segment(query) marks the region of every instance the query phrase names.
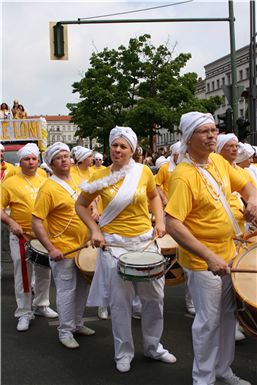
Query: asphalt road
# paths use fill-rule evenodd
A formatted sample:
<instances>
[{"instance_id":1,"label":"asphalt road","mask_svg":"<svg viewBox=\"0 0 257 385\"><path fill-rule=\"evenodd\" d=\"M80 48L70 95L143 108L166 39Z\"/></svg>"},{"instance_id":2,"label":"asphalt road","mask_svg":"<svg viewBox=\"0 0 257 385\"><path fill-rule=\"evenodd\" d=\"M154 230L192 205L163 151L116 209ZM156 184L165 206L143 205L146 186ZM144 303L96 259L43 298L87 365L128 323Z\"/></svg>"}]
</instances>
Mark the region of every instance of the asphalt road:
<instances>
[{"instance_id":1,"label":"asphalt road","mask_svg":"<svg viewBox=\"0 0 257 385\"><path fill-rule=\"evenodd\" d=\"M191 340L191 327L193 318L185 313L184 284L165 287L165 304L164 317L165 325L162 342L177 358L177 364L170 365L148 359L143 356L140 320L133 320L133 329L136 352L131 371L127 373L119 373L115 368L113 357L113 344L111 330L111 319L104 321L97 318L97 308L87 308L85 314L86 325L96 330L96 335L89 337L76 337L80 344L80 348L76 350L68 350L59 343L56 329L58 320L52 320L36 316L28 332L16 332L17 321L13 315L16 306L14 298L12 264L8 255L3 252L2 265L2 310L1 314L2 324L1 385L149 385L192 385L191 372L193 356ZM233 366L234 371L241 377L249 380L253 385L257 385L257 340L251 336L236 344L236 356ZM52 283L51 292L51 305L55 309L55 289Z\"/></svg>"}]
</instances>

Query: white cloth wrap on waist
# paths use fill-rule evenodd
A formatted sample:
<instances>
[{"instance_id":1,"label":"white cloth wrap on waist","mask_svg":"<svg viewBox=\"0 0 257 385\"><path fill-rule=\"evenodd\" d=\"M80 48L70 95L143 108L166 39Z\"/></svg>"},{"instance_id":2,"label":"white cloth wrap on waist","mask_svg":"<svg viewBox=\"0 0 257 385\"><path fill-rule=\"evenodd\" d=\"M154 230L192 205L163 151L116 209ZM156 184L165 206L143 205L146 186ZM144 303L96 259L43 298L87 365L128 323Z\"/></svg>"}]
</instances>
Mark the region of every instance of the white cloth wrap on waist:
<instances>
[{"instance_id":1,"label":"white cloth wrap on waist","mask_svg":"<svg viewBox=\"0 0 257 385\"><path fill-rule=\"evenodd\" d=\"M111 247L106 250L99 249L99 253L97 257L96 270L91 284L86 306L109 306L109 296L111 280L111 274L118 274L117 269L117 265L120 255L132 250L137 251L142 250L146 242L153 238L153 227L147 232L135 237L123 237L119 235L104 233L104 236L106 244L124 244L124 248ZM152 244L146 249L150 251L158 252L158 248L156 244Z\"/></svg>"},{"instance_id":2,"label":"white cloth wrap on waist","mask_svg":"<svg viewBox=\"0 0 257 385\"><path fill-rule=\"evenodd\" d=\"M120 188L116 195L113 199L103 211L100 219L99 224L100 228L111 222L114 218L118 216L122 210L128 206L132 201L137 187L143 170L143 165L138 163L134 163L132 167L128 171Z\"/></svg>"}]
</instances>

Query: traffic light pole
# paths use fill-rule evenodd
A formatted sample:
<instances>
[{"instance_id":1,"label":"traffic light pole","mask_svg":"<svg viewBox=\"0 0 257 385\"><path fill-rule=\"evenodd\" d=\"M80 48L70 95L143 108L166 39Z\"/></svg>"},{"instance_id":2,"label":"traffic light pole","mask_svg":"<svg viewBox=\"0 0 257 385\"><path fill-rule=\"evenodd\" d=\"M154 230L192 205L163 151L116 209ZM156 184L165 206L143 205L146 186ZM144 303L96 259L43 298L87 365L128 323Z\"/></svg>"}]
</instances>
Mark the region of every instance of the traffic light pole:
<instances>
[{"instance_id":1,"label":"traffic light pole","mask_svg":"<svg viewBox=\"0 0 257 385\"><path fill-rule=\"evenodd\" d=\"M256 36L255 13L255 0L251 0L250 3L250 39L249 62L249 110L250 130L252 134L251 138L251 142L253 145L257 145L256 119Z\"/></svg>"},{"instance_id":2,"label":"traffic light pole","mask_svg":"<svg viewBox=\"0 0 257 385\"><path fill-rule=\"evenodd\" d=\"M229 0L228 4L229 8L229 17L230 39L230 48L231 54L230 52L231 58L230 56L231 64L231 105L233 112L233 126L234 132L238 137L238 130L236 122L237 122L238 116L238 110L237 89L237 80L236 65L235 44L235 36L234 19L233 0Z\"/></svg>"}]
</instances>

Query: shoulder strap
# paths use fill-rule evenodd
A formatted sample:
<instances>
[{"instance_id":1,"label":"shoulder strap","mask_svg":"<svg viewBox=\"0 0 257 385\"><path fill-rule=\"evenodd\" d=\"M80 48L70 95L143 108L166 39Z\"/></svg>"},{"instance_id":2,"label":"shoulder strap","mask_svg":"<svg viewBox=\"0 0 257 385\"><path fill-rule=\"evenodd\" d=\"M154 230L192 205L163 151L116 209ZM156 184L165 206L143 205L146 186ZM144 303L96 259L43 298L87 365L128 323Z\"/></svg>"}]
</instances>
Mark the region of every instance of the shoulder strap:
<instances>
[{"instance_id":1,"label":"shoulder strap","mask_svg":"<svg viewBox=\"0 0 257 385\"><path fill-rule=\"evenodd\" d=\"M78 196L77 192L70 187L67 183L55 175L50 176L50 180L51 179L57 183L67 191L71 197L75 200L79 197Z\"/></svg>"}]
</instances>

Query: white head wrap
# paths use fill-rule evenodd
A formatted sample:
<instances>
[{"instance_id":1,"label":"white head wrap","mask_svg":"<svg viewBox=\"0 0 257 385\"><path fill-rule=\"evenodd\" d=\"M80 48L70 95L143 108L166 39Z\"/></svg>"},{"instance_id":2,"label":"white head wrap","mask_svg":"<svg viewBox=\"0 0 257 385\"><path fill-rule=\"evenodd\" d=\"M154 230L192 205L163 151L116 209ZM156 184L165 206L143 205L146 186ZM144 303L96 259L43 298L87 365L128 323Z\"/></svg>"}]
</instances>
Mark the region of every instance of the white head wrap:
<instances>
[{"instance_id":1,"label":"white head wrap","mask_svg":"<svg viewBox=\"0 0 257 385\"><path fill-rule=\"evenodd\" d=\"M69 148L65 143L59 142L55 142L55 143L47 148L44 154L45 161L48 166L50 166L53 158L61 151L66 151L69 153L70 153L70 149Z\"/></svg>"},{"instance_id":2,"label":"white head wrap","mask_svg":"<svg viewBox=\"0 0 257 385\"><path fill-rule=\"evenodd\" d=\"M77 150L84 147L81 146L76 146L72 148L70 153L71 157L75 158L73 157L76 157L74 155Z\"/></svg>"},{"instance_id":3,"label":"white head wrap","mask_svg":"<svg viewBox=\"0 0 257 385\"><path fill-rule=\"evenodd\" d=\"M31 154L36 156L37 157L39 156L40 152L39 148L38 147L35 143L27 143L26 145L19 150L17 152L17 156L19 161L23 158Z\"/></svg>"},{"instance_id":4,"label":"white head wrap","mask_svg":"<svg viewBox=\"0 0 257 385\"><path fill-rule=\"evenodd\" d=\"M250 158L254 154L254 150L250 144L246 143L239 143L238 146L238 153L237 157L235 161L235 163L240 163Z\"/></svg>"},{"instance_id":5,"label":"white head wrap","mask_svg":"<svg viewBox=\"0 0 257 385\"><path fill-rule=\"evenodd\" d=\"M215 123L213 116L209 113L205 113L194 111L193 112L189 112L184 114L181 116L179 129L181 130L182 134L180 153L179 160L180 161L182 160L183 156L186 152L187 147L187 143L190 139L197 128L205 124Z\"/></svg>"},{"instance_id":6,"label":"white head wrap","mask_svg":"<svg viewBox=\"0 0 257 385\"><path fill-rule=\"evenodd\" d=\"M168 159L163 156L160 156L160 157L156 159L155 165L158 170L163 164L168 163Z\"/></svg>"},{"instance_id":7,"label":"white head wrap","mask_svg":"<svg viewBox=\"0 0 257 385\"><path fill-rule=\"evenodd\" d=\"M126 139L130 146L133 152L134 153L137 147L137 137L134 131L129 127L123 127L117 126L110 131L109 141L110 147L114 140L115 140L119 138L123 138Z\"/></svg>"},{"instance_id":8,"label":"white head wrap","mask_svg":"<svg viewBox=\"0 0 257 385\"><path fill-rule=\"evenodd\" d=\"M93 151L90 149L84 147L80 147L75 151L73 156L77 162L78 163L82 162L83 161L93 154Z\"/></svg>"},{"instance_id":9,"label":"white head wrap","mask_svg":"<svg viewBox=\"0 0 257 385\"><path fill-rule=\"evenodd\" d=\"M222 134L218 135L217 139L216 150L217 153L220 153L225 144L227 144L230 140L234 140L237 144L238 143L238 139L237 136L232 133L228 133L230 134Z\"/></svg>"},{"instance_id":10,"label":"white head wrap","mask_svg":"<svg viewBox=\"0 0 257 385\"><path fill-rule=\"evenodd\" d=\"M5 151L5 149L3 145L2 144L1 142L0 145L0 151Z\"/></svg>"},{"instance_id":11,"label":"white head wrap","mask_svg":"<svg viewBox=\"0 0 257 385\"><path fill-rule=\"evenodd\" d=\"M103 158L103 155L100 153L95 153L94 155L94 159L97 160L101 160L102 162Z\"/></svg>"},{"instance_id":12,"label":"white head wrap","mask_svg":"<svg viewBox=\"0 0 257 385\"><path fill-rule=\"evenodd\" d=\"M176 166L176 164L174 160L174 156L175 154L179 154L180 152L181 145L181 141L178 141L170 146L171 155L169 161L170 162L169 164L168 171L171 172L173 171Z\"/></svg>"}]
</instances>

